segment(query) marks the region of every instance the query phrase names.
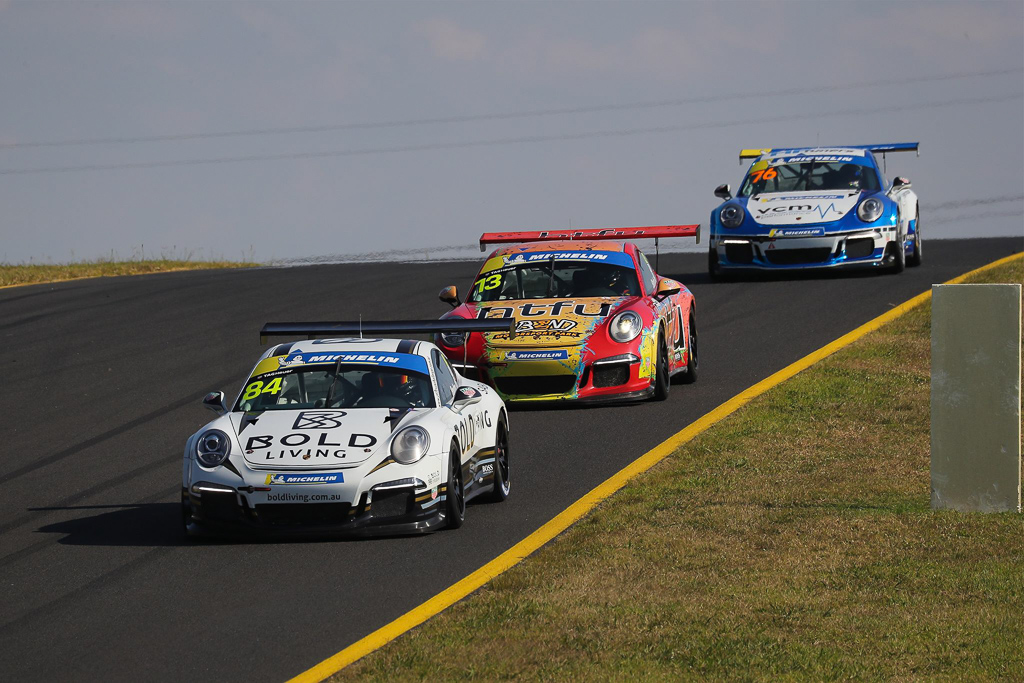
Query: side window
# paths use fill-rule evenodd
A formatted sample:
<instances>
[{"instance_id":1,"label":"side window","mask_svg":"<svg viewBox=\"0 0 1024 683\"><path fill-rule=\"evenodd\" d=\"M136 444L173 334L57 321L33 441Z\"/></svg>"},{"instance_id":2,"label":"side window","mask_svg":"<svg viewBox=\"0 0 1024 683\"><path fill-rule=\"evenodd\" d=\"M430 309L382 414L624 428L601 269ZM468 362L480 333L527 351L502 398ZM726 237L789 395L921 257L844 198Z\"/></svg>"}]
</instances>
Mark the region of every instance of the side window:
<instances>
[{"instance_id":1,"label":"side window","mask_svg":"<svg viewBox=\"0 0 1024 683\"><path fill-rule=\"evenodd\" d=\"M642 252L638 250L638 254L641 274L643 279L646 292L649 295L653 294L657 286L657 278L646 257Z\"/></svg>"},{"instance_id":2,"label":"side window","mask_svg":"<svg viewBox=\"0 0 1024 683\"><path fill-rule=\"evenodd\" d=\"M441 401L441 403L446 405L452 401L457 385L453 372L448 364L447 360L436 349L432 352L435 368L435 375L437 380Z\"/></svg>"}]
</instances>

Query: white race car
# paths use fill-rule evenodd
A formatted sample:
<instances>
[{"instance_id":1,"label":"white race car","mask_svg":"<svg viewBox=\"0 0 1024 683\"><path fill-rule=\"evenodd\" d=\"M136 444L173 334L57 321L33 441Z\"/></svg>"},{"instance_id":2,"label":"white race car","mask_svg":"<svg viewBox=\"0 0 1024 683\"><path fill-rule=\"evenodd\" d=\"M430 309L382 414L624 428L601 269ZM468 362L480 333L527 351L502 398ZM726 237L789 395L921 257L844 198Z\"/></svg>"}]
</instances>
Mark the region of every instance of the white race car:
<instances>
[{"instance_id":1,"label":"white race car","mask_svg":"<svg viewBox=\"0 0 1024 683\"><path fill-rule=\"evenodd\" d=\"M462 526L467 501L480 495L502 502L509 494L508 419L504 404L492 388L459 375L435 345L424 341L362 338L362 334L510 331L510 321L481 320L338 323L267 323L260 336L345 337L277 344L262 355L233 404L226 404L222 392L209 393L202 402L220 415L186 440L183 459L182 500L183 524L188 535L245 531L332 534L407 534Z\"/></svg>"}]
</instances>

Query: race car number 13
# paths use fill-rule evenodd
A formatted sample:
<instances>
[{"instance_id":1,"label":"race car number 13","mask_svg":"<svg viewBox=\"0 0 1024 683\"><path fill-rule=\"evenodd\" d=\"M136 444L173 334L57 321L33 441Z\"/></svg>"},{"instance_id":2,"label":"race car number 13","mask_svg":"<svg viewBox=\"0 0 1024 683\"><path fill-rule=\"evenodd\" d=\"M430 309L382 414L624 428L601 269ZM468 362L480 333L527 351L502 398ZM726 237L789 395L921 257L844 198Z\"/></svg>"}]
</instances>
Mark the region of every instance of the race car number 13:
<instances>
[{"instance_id":1,"label":"race car number 13","mask_svg":"<svg viewBox=\"0 0 1024 683\"><path fill-rule=\"evenodd\" d=\"M489 290L496 288L501 284L501 274L494 274L480 279L477 283L478 289L482 291Z\"/></svg>"}]
</instances>

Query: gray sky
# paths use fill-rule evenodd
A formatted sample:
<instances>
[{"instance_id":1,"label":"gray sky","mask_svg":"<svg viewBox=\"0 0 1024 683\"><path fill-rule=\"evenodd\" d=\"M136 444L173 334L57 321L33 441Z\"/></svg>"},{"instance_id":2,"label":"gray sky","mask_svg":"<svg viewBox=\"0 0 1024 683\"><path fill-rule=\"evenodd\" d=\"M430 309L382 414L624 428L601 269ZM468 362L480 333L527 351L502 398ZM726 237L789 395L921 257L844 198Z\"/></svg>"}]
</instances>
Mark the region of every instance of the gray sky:
<instances>
[{"instance_id":1,"label":"gray sky","mask_svg":"<svg viewBox=\"0 0 1024 683\"><path fill-rule=\"evenodd\" d=\"M320 2L0 2L0 262L61 261L110 255L167 254L266 260L470 244L488 230L707 223L716 184L740 181L739 148L921 141L921 156L892 155L887 175L909 175L920 197L926 236L1024 234L1024 3L585 2ZM312 127L332 130L211 137L200 134ZM135 142L38 146L30 144L114 138ZM192 163L224 158L302 156L223 163ZM506 115L570 109L570 114ZM936 80L935 75L991 74ZM149 141L144 138L180 135L185 139Z\"/></svg>"}]
</instances>

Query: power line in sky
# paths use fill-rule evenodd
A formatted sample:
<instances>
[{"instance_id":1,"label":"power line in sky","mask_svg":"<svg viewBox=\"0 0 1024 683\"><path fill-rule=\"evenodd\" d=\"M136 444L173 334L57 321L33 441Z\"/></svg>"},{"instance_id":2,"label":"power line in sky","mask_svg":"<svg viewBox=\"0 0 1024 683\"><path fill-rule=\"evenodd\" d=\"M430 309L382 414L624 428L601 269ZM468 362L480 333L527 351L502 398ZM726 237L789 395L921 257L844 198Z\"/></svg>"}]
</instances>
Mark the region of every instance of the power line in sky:
<instances>
[{"instance_id":1,"label":"power line in sky","mask_svg":"<svg viewBox=\"0 0 1024 683\"><path fill-rule=\"evenodd\" d=\"M182 133L148 136L92 138L46 141L0 143L0 149L35 148L99 145L120 145L223 138L293 134L301 134L364 129L377 129L515 119L536 117L659 108L759 98L804 95L838 91L987 77L1024 73L1024 68L1005 69L888 79L838 84L807 86L754 92L732 93L665 100L523 111L375 122L364 122L192 133Z\"/></svg>"},{"instance_id":2,"label":"power line in sky","mask_svg":"<svg viewBox=\"0 0 1024 683\"><path fill-rule=\"evenodd\" d=\"M849 108L827 112L807 112L729 121L714 121L645 128L601 130L564 134L432 143L391 147L363 148L310 152L154 161L43 167L0 170L0 176L94 171L146 169L248 162L261 162L328 158L460 149L506 145L621 137L651 134L659 134L704 129L713 129L800 120L872 115L916 110L1012 101L1024 98L1024 91L1010 94L980 98L960 98L941 101L856 109Z\"/></svg>"}]
</instances>

